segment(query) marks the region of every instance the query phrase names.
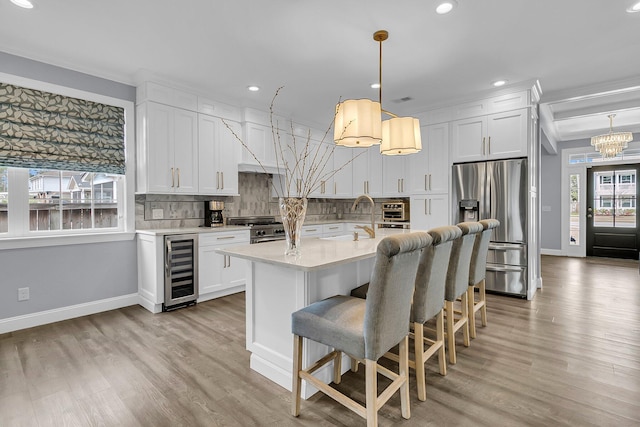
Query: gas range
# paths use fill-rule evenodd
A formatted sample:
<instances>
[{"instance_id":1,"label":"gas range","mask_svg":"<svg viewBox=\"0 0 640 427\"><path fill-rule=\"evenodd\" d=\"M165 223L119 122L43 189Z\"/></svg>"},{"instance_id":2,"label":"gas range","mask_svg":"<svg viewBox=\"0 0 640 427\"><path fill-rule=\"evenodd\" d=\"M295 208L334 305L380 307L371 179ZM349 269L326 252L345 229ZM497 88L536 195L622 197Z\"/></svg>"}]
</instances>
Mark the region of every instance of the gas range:
<instances>
[{"instance_id":1,"label":"gas range","mask_svg":"<svg viewBox=\"0 0 640 427\"><path fill-rule=\"evenodd\" d=\"M236 217L228 218L227 225L246 226L250 227L250 243L252 244L286 239L283 225L273 217L267 216L255 216L253 217Z\"/></svg>"}]
</instances>

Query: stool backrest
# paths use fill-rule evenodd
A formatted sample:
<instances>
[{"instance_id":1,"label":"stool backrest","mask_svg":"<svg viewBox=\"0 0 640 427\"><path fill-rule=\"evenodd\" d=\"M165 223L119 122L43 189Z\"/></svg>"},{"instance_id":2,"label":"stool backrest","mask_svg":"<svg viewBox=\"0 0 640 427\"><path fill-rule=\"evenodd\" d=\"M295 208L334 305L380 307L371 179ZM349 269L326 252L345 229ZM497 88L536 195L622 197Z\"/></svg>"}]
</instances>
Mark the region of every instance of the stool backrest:
<instances>
[{"instance_id":1,"label":"stool backrest","mask_svg":"<svg viewBox=\"0 0 640 427\"><path fill-rule=\"evenodd\" d=\"M456 225L462 230L462 235L454 241L447 276L447 283L445 293L445 299L448 301L453 301L468 290L468 286L470 265L476 234L483 230L483 226L478 222L463 222Z\"/></svg>"},{"instance_id":2,"label":"stool backrest","mask_svg":"<svg viewBox=\"0 0 640 427\"><path fill-rule=\"evenodd\" d=\"M386 352L401 341L407 334L416 274L420 257L423 249L431 245L432 239L427 232L413 232L412 233L391 235L381 240L377 247L377 253L366 301L364 322L365 358L372 360L377 360Z\"/></svg>"},{"instance_id":3,"label":"stool backrest","mask_svg":"<svg viewBox=\"0 0 640 427\"><path fill-rule=\"evenodd\" d=\"M427 231L433 239L432 245L423 250L417 271L411 318L412 322L424 323L438 314L444 306L445 287L448 268L454 240L462 235L461 229L456 226L442 226Z\"/></svg>"},{"instance_id":4,"label":"stool backrest","mask_svg":"<svg viewBox=\"0 0 640 427\"><path fill-rule=\"evenodd\" d=\"M481 282L486 277L486 265L489 243L493 229L498 227L500 225L500 221L493 219L480 220L479 223L483 225L483 231L476 235L473 252L472 251L468 285L473 286Z\"/></svg>"}]
</instances>

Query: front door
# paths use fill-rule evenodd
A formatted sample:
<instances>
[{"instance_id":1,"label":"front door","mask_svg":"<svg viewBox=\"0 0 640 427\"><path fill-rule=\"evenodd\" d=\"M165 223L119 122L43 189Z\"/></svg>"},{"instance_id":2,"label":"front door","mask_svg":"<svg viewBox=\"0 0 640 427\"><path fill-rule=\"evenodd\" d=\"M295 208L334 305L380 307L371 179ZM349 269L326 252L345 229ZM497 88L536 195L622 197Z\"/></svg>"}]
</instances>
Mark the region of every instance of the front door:
<instances>
[{"instance_id":1,"label":"front door","mask_svg":"<svg viewBox=\"0 0 640 427\"><path fill-rule=\"evenodd\" d=\"M587 245L586 250L588 256L595 256L634 259L638 259L640 237L638 233L638 217L636 213L636 205L639 194L637 180L640 170L640 164L632 165L600 166L588 169L587 178Z\"/></svg>"}]
</instances>

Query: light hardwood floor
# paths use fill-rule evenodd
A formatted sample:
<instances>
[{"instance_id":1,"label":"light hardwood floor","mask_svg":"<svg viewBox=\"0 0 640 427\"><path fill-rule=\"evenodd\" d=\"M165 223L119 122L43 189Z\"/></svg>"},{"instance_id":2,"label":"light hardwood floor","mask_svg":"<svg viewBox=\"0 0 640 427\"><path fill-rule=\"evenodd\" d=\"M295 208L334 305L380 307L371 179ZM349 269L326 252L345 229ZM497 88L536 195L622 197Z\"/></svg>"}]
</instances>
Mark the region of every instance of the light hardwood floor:
<instances>
[{"instance_id":1,"label":"light hardwood floor","mask_svg":"<svg viewBox=\"0 0 640 427\"><path fill-rule=\"evenodd\" d=\"M0 426L352 426L365 425L362 419L325 396L319 395L303 402L299 419L289 415L290 393L249 369L249 355L245 348L243 293L172 312L154 315L136 306L39 327L0 336ZM418 402L413 371L411 381L411 420L401 419L397 394L380 412L380 426L640 426L640 280L637 261L542 257L544 288L532 301L488 295L488 327L478 327L478 336L467 349L460 344L457 365L449 365L447 377L439 376L436 359L427 362L427 402ZM356 373L347 373L338 387L357 399L364 399L363 369Z\"/></svg>"}]
</instances>

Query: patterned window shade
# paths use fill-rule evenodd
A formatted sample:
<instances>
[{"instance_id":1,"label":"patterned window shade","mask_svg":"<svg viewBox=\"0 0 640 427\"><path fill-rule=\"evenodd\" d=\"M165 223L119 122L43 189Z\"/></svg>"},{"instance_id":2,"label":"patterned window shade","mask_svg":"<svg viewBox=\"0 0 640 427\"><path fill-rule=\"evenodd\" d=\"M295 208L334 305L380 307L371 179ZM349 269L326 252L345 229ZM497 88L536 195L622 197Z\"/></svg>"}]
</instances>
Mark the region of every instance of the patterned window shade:
<instances>
[{"instance_id":1,"label":"patterned window shade","mask_svg":"<svg viewBox=\"0 0 640 427\"><path fill-rule=\"evenodd\" d=\"M0 82L0 165L27 168L39 168L120 174L125 173L124 129L124 109L112 106L7 84Z\"/></svg>"}]
</instances>

